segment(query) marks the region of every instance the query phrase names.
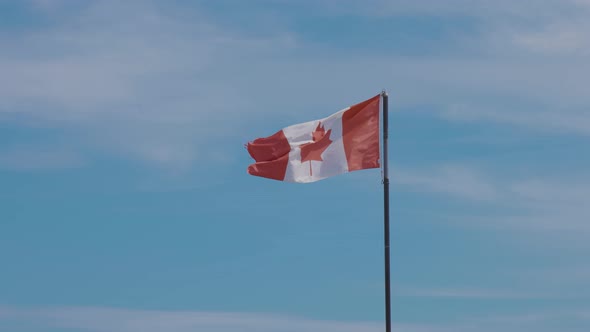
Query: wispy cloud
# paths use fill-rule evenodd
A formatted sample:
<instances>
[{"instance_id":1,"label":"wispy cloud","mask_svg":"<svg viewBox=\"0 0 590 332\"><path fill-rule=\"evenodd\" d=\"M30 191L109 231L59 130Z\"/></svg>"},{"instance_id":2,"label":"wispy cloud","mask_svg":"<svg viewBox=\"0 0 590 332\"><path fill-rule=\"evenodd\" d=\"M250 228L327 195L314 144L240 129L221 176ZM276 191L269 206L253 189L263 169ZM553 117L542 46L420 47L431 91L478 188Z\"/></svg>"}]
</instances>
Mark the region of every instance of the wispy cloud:
<instances>
[{"instance_id":1,"label":"wispy cloud","mask_svg":"<svg viewBox=\"0 0 590 332\"><path fill-rule=\"evenodd\" d=\"M466 199L483 200L493 200L496 196L496 190L495 185L481 174L472 168L455 165L446 165L430 170L412 171L395 168L392 177L394 183L418 191L439 193Z\"/></svg>"},{"instance_id":2,"label":"wispy cloud","mask_svg":"<svg viewBox=\"0 0 590 332\"><path fill-rule=\"evenodd\" d=\"M570 180L530 179L506 184L504 188L505 198L504 204L508 204L519 207L522 212L518 215L510 215L496 218L496 226L527 229L533 231L570 231L587 233L590 229L590 209L585 202L590 194L587 177L578 174L579 180L568 179Z\"/></svg>"},{"instance_id":3,"label":"wispy cloud","mask_svg":"<svg viewBox=\"0 0 590 332\"><path fill-rule=\"evenodd\" d=\"M576 109L572 110L536 111L533 117L530 111L516 110L505 108L486 109L474 104L458 104L450 106L442 115L449 120L468 122L488 122L513 125L527 128L529 129L562 134L572 134L590 136L590 111Z\"/></svg>"},{"instance_id":4,"label":"wispy cloud","mask_svg":"<svg viewBox=\"0 0 590 332\"><path fill-rule=\"evenodd\" d=\"M4 46L0 52L0 111L51 123L62 128L87 148L97 148L157 164L183 168L189 167L197 158L206 158L211 151L205 143L236 131L235 113L248 107L246 99L230 82L231 73L236 61L248 62L251 55L271 54L277 50L291 47L289 37L278 32L259 37L252 37L237 31L221 27L196 8L188 12L173 8L163 11L153 2L134 1L122 3L115 1L94 1L74 8L73 12L48 11L45 15L54 16L53 24L42 30L30 30L18 32L18 36L1 35ZM33 4L45 7L52 6L54 2L40 1Z\"/></svg>"},{"instance_id":5,"label":"wispy cloud","mask_svg":"<svg viewBox=\"0 0 590 332\"><path fill-rule=\"evenodd\" d=\"M590 298L590 290L588 286L590 278L590 265L583 260L576 264L569 263L565 264L561 262L552 266L545 266L541 268L531 268L519 271L514 271L516 278L521 279L529 280L528 285L547 291L552 291L556 294L559 294L562 298L577 299L585 299Z\"/></svg>"},{"instance_id":6,"label":"wispy cloud","mask_svg":"<svg viewBox=\"0 0 590 332\"><path fill-rule=\"evenodd\" d=\"M589 28L587 20L567 20L563 19L549 24L540 31L529 31L515 32L513 36L513 40L515 44L533 52L542 53L549 55L577 55L584 56L590 54L590 42L584 32Z\"/></svg>"},{"instance_id":7,"label":"wispy cloud","mask_svg":"<svg viewBox=\"0 0 590 332\"><path fill-rule=\"evenodd\" d=\"M317 332L333 332L383 331L383 323L373 322L358 322L326 321L284 316L267 314L179 311L136 310L92 307L63 307L26 309L10 307L0 307L0 327L13 328L20 325L5 325L15 323L32 327L40 331L58 328L97 332L180 332L197 331L220 332ZM417 332L486 331L495 331L500 330L513 332L534 328L538 331L556 331L549 323L562 322L565 318L571 323L583 324L590 318L586 310L571 310L563 312L537 312L506 316L468 317L460 321L449 321L425 324L415 323L393 323L393 331ZM585 331L569 324L568 328L561 327L560 331Z\"/></svg>"},{"instance_id":8,"label":"wispy cloud","mask_svg":"<svg viewBox=\"0 0 590 332\"><path fill-rule=\"evenodd\" d=\"M114 155L173 168L186 169L222 150L219 143L223 139L243 142L252 137L242 137L246 113L259 119L277 116L276 111L287 98L293 105L287 110L281 109L282 125L305 120L308 113L329 114L332 109L322 109L328 99L356 96L340 102L341 107L383 87L390 88L396 108L429 104L445 118L475 121L491 121L586 135L590 132L586 107L590 102L586 89L589 75L579 33L590 15L588 5L581 1L540 1L535 3L534 16L530 4L512 1L478 2L461 0L445 1L373 1L369 2L304 1L297 4L320 12L324 15L375 15L395 17L408 16L457 16L473 18L474 26L467 35L445 34L443 38L449 41L466 38L471 42L458 44L473 48L440 53L435 49L418 57L407 57L393 51L358 50L352 54L309 41L294 28L272 22L289 21L289 17L278 16L261 31L251 31L246 27L238 29L215 18L197 2L190 9L171 6L163 8L154 1L92 1L61 12L63 1L36 0L28 3L53 18L47 27L0 35L4 46L0 52L0 113L15 113L59 126L87 149L100 149ZM277 0L260 0L259 5L282 2ZM522 103L499 102L517 97ZM256 6L247 14L256 17Z\"/></svg>"},{"instance_id":9,"label":"wispy cloud","mask_svg":"<svg viewBox=\"0 0 590 332\"><path fill-rule=\"evenodd\" d=\"M84 166L85 162L82 156L75 152L60 148L54 148L44 149L37 147L26 147L20 146L5 150L0 149L0 169L9 170L22 170L26 171L39 170L52 170L78 168Z\"/></svg>"},{"instance_id":10,"label":"wispy cloud","mask_svg":"<svg viewBox=\"0 0 590 332\"><path fill-rule=\"evenodd\" d=\"M10 307L0 307L0 327L4 321L23 322L42 329L59 328L74 329L97 332L180 332L197 331L220 332L295 332L333 332L379 331L383 330L382 323L374 322L353 322L317 320L269 314L217 312L140 310L88 307L62 307L52 308L22 309ZM428 325L396 324L395 330L415 332L438 332L447 330Z\"/></svg>"},{"instance_id":11,"label":"wispy cloud","mask_svg":"<svg viewBox=\"0 0 590 332\"><path fill-rule=\"evenodd\" d=\"M410 171L406 168L396 168L392 174L392 180L401 190L405 190L446 196L450 198L459 199L466 203L477 202L496 209L497 213L491 216L481 214L470 216L456 216L453 221L466 220L460 224L472 227L484 227L514 229L536 232L558 231L590 232L590 209L586 203L590 192L590 180L587 174L578 174L567 177L560 175L542 178L537 177L511 178L489 174L476 168L455 164Z\"/></svg>"},{"instance_id":12,"label":"wispy cloud","mask_svg":"<svg viewBox=\"0 0 590 332\"><path fill-rule=\"evenodd\" d=\"M551 297L546 295L530 292L530 293L514 290L480 289L482 288L412 288L408 287L404 288L394 288L394 293L401 296L420 297L442 298L457 299L471 299L492 300L501 299L505 300L524 299L535 299Z\"/></svg>"},{"instance_id":13,"label":"wispy cloud","mask_svg":"<svg viewBox=\"0 0 590 332\"><path fill-rule=\"evenodd\" d=\"M533 329L538 330L559 331L563 330L570 331L583 331L587 328L588 320L588 309L574 309L564 310L544 311L527 313L508 315L491 315L487 317L477 318L479 324L492 328L497 328L502 327L508 330L518 330L518 328L525 330Z\"/></svg>"},{"instance_id":14,"label":"wispy cloud","mask_svg":"<svg viewBox=\"0 0 590 332\"><path fill-rule=\"evenodd\" d=\"M500 123L587 136L590 131L590 119L589 100L584 88L589 82L584 58L590 53L590 43L585 33L589 28L590 4L582 0L555 1L551 0L536 1L533 8L531 3L511 1L470 1L462 0L440 1L376 1L373 12L378 16L402 17L406 15L427 15L442 17L458 17L469 18L472 26L471 32L463 34L451 34L446 37L468 47L454 56L441 55L432 60L427 56L423 57L424 72L430 73L427 85L435 85L427 90L436 92L426 98L442 106L443 114L447 118ZM433 61L440 61L440 66Z\"/></svg>"}]
</instances>

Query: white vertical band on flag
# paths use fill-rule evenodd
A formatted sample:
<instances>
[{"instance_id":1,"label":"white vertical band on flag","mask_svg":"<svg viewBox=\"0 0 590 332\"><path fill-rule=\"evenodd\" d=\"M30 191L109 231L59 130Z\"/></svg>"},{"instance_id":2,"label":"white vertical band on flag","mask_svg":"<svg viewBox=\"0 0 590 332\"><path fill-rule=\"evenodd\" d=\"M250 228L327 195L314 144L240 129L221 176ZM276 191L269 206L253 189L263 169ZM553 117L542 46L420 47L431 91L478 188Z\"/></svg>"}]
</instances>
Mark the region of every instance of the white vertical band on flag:
<instances>
[{"instance_id":1,"label":"white vertical band on flag","mask_svg":"<svg viewBox=\"0 0 590 332\"><path fill-rule=\"evenodd\" d=\"M332 176L348 172L348 166L342 138L342 117L345 111L350 108L346 108L326 118L295 125L283 129L284 134L292 148L289 154L289 161L284 180L288 182L299 182L301 183L317 181ZM317 161L313 160L301 162L301 145L314 142L312 136L319 124L326 132L330 131L330 136L331 144L323 151L322 156L323 161Z\"/></svg>"}]
</instances>

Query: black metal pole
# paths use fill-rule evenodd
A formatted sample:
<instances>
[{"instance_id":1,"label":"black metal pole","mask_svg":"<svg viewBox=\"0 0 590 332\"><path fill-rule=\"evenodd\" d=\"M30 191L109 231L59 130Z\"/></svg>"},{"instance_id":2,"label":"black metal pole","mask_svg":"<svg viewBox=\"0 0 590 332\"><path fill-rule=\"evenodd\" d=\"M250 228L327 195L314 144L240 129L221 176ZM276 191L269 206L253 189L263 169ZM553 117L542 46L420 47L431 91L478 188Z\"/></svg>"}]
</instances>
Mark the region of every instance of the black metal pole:
<instances>
[{"instance_id":1,"label":"black metal pole","mask_svg":"<svg viewBox=\"0 0 590 332\"><path fill-rule=\"evenodd\" d=\"M385 89L382 93L383 126L383 150L382 154L384 197L384 247L385 269L385 308L386 328L386 332L391 332L391 300L390 277L390 247L389 212L389 186L388 163L388 95Z\"/></svg>"}]
</instances>

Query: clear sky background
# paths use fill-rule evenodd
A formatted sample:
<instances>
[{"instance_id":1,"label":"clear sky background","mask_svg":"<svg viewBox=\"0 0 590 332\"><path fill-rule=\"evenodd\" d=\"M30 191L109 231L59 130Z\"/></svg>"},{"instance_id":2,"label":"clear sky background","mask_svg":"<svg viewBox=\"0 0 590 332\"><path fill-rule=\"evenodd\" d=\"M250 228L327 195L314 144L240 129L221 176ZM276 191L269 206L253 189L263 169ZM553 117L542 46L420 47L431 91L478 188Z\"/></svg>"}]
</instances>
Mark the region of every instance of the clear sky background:
<instances>
[{"instance_id":1,"label":"clear sky background","mask_svg":"<svg viewBox=\"0 0 590 332\"><path fill-rule=\"evenodd\" d=\"M390 93L393 317L395 332L483 331L587 332L590 328L590 148L590 38L590 2L582 0L490 1L446 0L370 0L134 1L0 0L0 332L349 332L383 331L382 188L380 170L355 172L311 184L288 184L245 175L250 159L243 146L249 140L271 134L285 126L324 117L387 89Z\"/></svg>"}]
</instances>

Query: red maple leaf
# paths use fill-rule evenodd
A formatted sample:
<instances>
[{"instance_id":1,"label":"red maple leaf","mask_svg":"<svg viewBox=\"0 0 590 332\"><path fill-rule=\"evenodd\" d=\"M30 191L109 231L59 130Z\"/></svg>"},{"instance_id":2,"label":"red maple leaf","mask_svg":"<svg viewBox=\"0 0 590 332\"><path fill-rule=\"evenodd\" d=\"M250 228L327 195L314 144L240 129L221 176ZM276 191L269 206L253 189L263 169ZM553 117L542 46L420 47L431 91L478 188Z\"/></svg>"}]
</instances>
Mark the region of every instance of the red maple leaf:
<instances>
[{"instance_id":1,"label":"red maple leaf","mask_svg":"<svg viewBox=\"0 0 590 332\"><path fill-rule=\"evenodd\" d=\"M310 176L311 174L311 160L319 161L323 161L321 155L328 147L332 142L330 139L331 129L326 132L325 129L320 122L317 127L312 133L312 138L313 142L300 145L301 155L301 162L310 161Z\"/></svg>"}]
</instances>

